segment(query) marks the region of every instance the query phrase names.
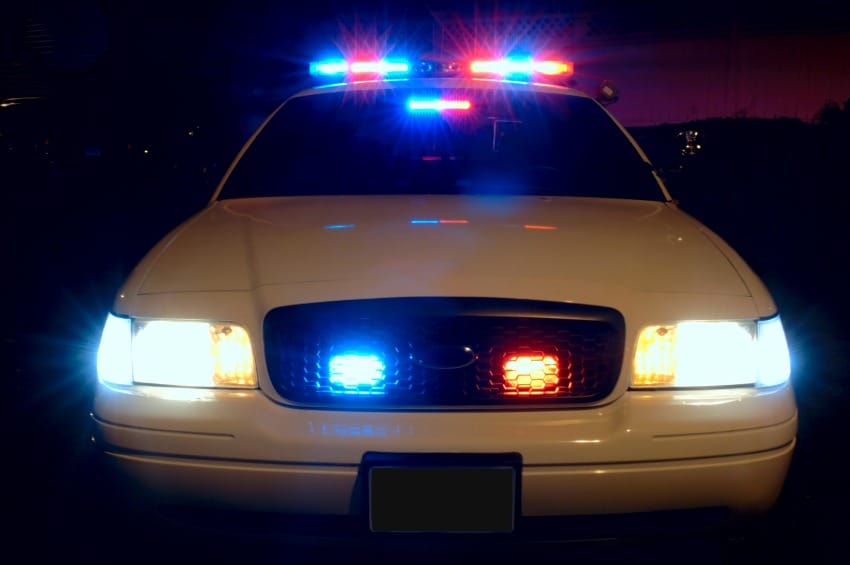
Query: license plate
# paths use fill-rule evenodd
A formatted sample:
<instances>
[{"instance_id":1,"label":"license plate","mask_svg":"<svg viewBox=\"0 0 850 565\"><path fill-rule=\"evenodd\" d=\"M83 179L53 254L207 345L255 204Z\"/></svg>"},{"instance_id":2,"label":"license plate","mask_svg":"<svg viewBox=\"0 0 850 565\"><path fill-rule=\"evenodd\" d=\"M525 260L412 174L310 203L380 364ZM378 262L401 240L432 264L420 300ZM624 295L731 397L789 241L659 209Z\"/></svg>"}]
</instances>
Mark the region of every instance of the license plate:
<instances>
[{"instance_id":1,"label":"license plate","mask_svg":"<svg viewBox=\"0 0 850 565\"><path fill-rule=\"evenodd\" d=\"M514 531L517 509L519 466L515 464L444 464L433 462L428 464L376 464L368 467L368 491L369 525L372 532L440 533L473 533L482 532L505 533Z\"/></svg>"}]
</instances>

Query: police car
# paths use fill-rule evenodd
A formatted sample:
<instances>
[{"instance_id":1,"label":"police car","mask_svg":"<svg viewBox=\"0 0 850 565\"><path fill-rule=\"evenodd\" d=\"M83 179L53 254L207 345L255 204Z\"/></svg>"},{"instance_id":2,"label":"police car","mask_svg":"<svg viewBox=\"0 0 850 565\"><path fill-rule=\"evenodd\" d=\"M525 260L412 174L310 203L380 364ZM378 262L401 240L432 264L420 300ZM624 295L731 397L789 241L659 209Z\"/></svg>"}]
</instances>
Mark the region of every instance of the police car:
<instances>
[{"instance_id":1,"label":"police car","mask_svg":"<svg viewBox=\"0 0 850 565\"><path fill-rule=\"evenodd\" d=\"M310 65L318 85L289 97L261 124L232 163L207 206L164 237L133 270L116 297L103 329L97 360L98 381L92 409L93 441L111 475L160 508L211 508L342 519L369 535L446 533L521 535L545 519L717 510L732 516L761 515L776 504L794 451L797 423L788 347L776 305L761 280L721 238L678 207L641 148L600 102L561 83L574 70L569 62L526 58L464 61L326 60Z\"/></svg>"}]
</instances>

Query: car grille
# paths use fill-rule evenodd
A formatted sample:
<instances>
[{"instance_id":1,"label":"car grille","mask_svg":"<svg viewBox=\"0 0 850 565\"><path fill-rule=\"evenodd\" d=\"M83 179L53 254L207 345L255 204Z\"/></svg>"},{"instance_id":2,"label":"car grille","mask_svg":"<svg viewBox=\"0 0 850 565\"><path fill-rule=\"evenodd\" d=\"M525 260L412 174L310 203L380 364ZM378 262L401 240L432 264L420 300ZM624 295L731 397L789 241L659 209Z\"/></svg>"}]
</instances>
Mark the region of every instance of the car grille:
<instances>
[{"instance_id":1,"label":"car grille","mask_svg":"<svg viewBox=\"0 0 850 565\"><path fill-rule=\"evenodd\" d=\"M284 399L299 405L340 409L411 408L537 407L554 404L594 402L607 396L614 388L621 367L624 344L624 320L617 310L606 308L538 301L472 298L395 298L316 303L275 308L267 314L264 324L266 361L273 386ZM544 377L545 364L557 368ZM521 368L509 376L506 366ZM537 372L521 369L533 366Z\"/></svg>"}]
</instances>

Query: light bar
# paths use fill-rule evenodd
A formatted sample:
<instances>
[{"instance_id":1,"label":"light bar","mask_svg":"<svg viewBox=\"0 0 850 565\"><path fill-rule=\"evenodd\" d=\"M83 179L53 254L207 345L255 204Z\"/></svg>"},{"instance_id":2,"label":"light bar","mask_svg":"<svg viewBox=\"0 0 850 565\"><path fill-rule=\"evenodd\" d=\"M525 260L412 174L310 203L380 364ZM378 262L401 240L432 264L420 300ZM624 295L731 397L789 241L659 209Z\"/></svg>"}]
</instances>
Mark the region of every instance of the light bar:
<instances>
[{"instance_id":1,"label":"light bar","mask_svg":"<svg viewBox=\"0 0 850 565\"><path fill-rule=\"evenodd\" d=\"M315 62L310 64L310 75L322 75L326 76L343 75L348 72L348 63L340 60L335 60L331 61L327 61Z\"/></svg>"},{"instance_id":2,"label":"light bar","mask_svg":"<svg viewBox=\"0 0 850 565\"><path fill-rule=\"evenodd\" d=\"M366 74L378 74L382 75L392 73L405 73L410 71L410 65L405 61L390 61L383 60L379 61L364 61L352 62L350 65L350 71L355 74L359 73Z\"/></svg>"},{"instance_id":3,"label":"light bar","mask_svg":"<svg viewBox=\"0 0 850 565\"><path fill-rule=\"evenodd\" d=\"M470 71L474 73L496 74L504 76L511 74L520 74L529 75L533 70L533 61L529 60L519 60L504 59L495 61L472 61L470 65Z\"/></svg>"},{"instance_id":4,"label":"light bar","mask_svg":"<svg viewBox=\"0 0 850 565\"><path fill-rule=\"evenodd\" d=\"M536 61L529 59L503 59L499 60L477 60L470 63L470 71L475 74L493 74L502 76L515 75L531 75L535 73L550 76L564 74L571 74L573 71L573 64L569 62L549 60L541 61Z\"/></svg>"},{"instance_id":5,"label":"light bar","mask_svg":"<svg viewBox=\"0 0 850 565\"><path fill-rule=\"evenodd\" d=\"M573 65L571 62L555 61L536 61L533 65L533 69L535 73L547 75L572 74L573 72Z\"/></svg>"},{"instance_id":6,"label":"light bar","mask_svg":"<svg viewBox=\"0 0 850 565\"><path fill-rule=\"evenodd\" d=\"M388 75L453 76L468 74L474 75L479 74L506 77L514 76L524 78L535 75L550 76L566 75L574 73L574 65L570 62L555 60L535 60L531 58L505 58L497 60L474 60L468 63L456 62L445 64L438 64L422 60L414 67L405 59L356 60L332 59L321 60L310 64L310 74L315 76L338 77L361 75L384 76ZM469 108L464 101L428 101L423 100L415 103L410 110L465 110Z\"/></svg>"},{"instance_id":7,"label":"light bar","mask_svg":"<svg viewBox=\"0 0 850 565\"><path fill-rule=\"evenodd\" d=\"M360 61L348 62L344 60L335 59L310 63L310 72L312 75L331 76L339 76L349 74L360 74L383 75L395 73L406 73L410 71L410 66L407 61L399 60Z\"/></svg>"},{"instance_id":8,"label":"light bar","mask_svg":"<svg viewBox=\"0 0 850 565\"><path fill-rule=\"evenodd\" d=\"M411 99L408 102L408 109L412 111L433 111L456 110L468 110L472 107L469 100L434 99L423 100Z\"/></svg>"}]
</instances>

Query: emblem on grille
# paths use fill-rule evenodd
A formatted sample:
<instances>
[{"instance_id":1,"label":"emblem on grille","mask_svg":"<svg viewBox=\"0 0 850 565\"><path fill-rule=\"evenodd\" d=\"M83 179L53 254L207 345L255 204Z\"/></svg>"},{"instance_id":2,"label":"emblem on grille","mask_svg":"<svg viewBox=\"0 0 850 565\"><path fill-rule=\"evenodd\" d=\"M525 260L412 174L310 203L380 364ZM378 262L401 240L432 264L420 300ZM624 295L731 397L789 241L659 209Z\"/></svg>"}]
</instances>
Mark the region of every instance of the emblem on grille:
<instances>
[{"instance_id":1,"label":"emblem on grille","mask_svg":"<svg viewBox=\"0 0 850 565\"><path fill-rule=\"evenodd\" d=\"M470 347L464 346L446 346L434 345L428 347L421 351L416 360L417 364L428 369L443 370L452 370L465 368L477 362L478 356Z\"/></svg>"}]
</instances>

